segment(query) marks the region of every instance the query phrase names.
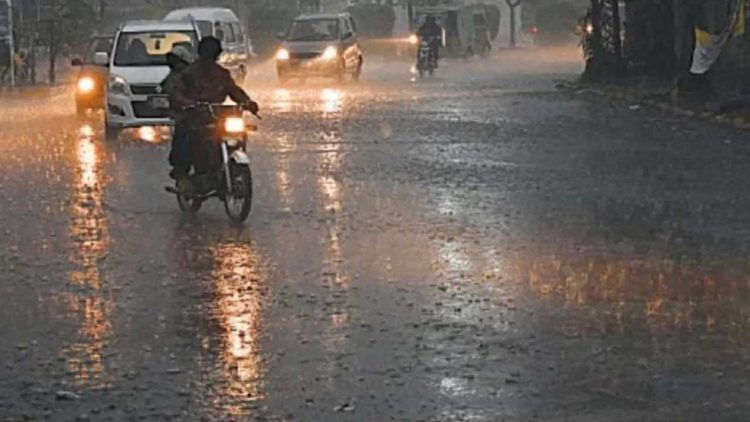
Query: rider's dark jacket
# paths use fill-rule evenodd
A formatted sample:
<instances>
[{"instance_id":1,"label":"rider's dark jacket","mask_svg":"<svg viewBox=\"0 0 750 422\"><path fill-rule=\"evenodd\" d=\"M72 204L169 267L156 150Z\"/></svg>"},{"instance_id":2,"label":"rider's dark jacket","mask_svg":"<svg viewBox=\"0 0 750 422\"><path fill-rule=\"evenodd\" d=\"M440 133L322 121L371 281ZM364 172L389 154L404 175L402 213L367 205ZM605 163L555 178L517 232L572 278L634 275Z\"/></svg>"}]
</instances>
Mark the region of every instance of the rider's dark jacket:
<instances>
[{"instance_id":1,"label":"rider's dark jacket","mask_svg":"<svg viewBox=\"0 0 750 422\"><path fill-rule=\"evenodd\" d=\"M175 91L173 97L176 107L185 107L197 102L222 103L229 97L238 104L245 104L251 101L249 97L234 81L228 71L216 63L198 60L182 71L175 82Z\"/></svg>"},{"instance_id":2,"label":"rider's dark jacket","mask_svg":"<svg viewBox=\"0 0 750 422\"><path fill-rule=\"evenodd\" d=\"M417 30L417 35L422 38L429 37L442 37L442 27L438 24L434 22L426 22Z\"/></svg>"}]
</instances>

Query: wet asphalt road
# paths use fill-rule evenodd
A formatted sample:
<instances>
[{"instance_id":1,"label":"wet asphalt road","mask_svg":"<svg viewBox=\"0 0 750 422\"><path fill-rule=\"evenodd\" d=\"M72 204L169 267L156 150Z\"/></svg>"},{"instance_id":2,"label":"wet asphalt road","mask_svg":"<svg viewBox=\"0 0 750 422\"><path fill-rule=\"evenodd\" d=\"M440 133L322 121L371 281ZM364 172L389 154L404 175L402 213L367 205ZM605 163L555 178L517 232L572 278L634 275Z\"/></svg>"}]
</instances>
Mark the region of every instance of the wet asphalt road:
<instances>
[{"instance_id":1,"label":"wet asphalt road","mask_svg":"<svg viewBox=\"0 0 750 422\"><path fill-rule=\"evenodd\" d=\"M244 421L255 420L346 421L739 421L748 419L750 299L750 196L744 194L750 178L750 149L746 134L610 102L596 95L555 92L555 79L572 79L581 68L575 52L503 53L487 63L446 64L434 80L411 82L407 64L369 63L366 82L341 86L315 82L281 88L271 83L267 68L258 69L250 89L264 107L265 118L251 145L256 194L252 216L242 228L228 223L218 202L207 204L196 217L182 216L163 186L167 184L166 147L132 140L104 141L99 116L77 119L68 92L40 98L3 98L0 107L0 274L0 421Z\"/></svg>"}]
</instances>

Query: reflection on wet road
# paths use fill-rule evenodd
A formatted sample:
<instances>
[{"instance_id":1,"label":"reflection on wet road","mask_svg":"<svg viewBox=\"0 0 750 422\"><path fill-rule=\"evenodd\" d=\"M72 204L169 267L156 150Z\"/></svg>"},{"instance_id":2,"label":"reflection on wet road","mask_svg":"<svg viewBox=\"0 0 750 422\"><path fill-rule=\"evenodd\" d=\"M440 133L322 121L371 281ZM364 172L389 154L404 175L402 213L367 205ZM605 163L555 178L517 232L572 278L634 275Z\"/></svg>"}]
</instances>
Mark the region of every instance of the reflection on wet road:
<instances>
[{"instance_id":1,"label":"reflection on wet road","mask_svg":"<svg viewBox=\"0 0 750 422\"><path fill-rule=\"evenodd\" d=\"M447 63L434 79L412 81L406 63L368 63L369 79L357 85L316 82L281 87L261 81L252 88L266 115L251 143L256 198L250 220L243 228L227 223L219 203L207 204L196 217L181 215L173 198L165 194L167 145L126 140L106 142L98 115L78 120L67 93L52 94L44 109L18 97L2 103L0 117L5 153L0 156L0 268L5 276L0 288L0 420L139 420L210 421L285 420L345 421L394 420L479 421L518 420L745 420L750 412L745 400L750 357L745 350L749 317L747 199L741 188L750 175L749 150L737 133L607 103L600 98L572 97L554 91L554 79L576 74L578 59L550 64L561 56L506 52L517 56L467 64Z\"/></svg>"}]
</instances>

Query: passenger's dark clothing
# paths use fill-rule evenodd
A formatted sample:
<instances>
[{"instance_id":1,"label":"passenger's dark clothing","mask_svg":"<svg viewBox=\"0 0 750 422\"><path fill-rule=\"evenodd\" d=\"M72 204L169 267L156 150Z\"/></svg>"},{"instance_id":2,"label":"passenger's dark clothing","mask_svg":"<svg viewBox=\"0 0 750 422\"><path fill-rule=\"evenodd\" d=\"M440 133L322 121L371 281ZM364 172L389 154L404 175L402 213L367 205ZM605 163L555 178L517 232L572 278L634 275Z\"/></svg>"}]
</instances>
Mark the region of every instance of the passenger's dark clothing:
<instances>
[{"instance_id":1,"label":"passenger's dark clothing","mask_svg":"<svg viewBox=\"0 0 750 422\"><path fill-rule=\"evenodd\" d=\"M228 70L213 62L198 61L187 67L175 82L175 99L177 107L184 107L198 102L223 103L228 97L239 104L245 104L251 101L249 97L233 80Z\"/></svg>"},{"instance_id":2,"label":"passenger's dark clothing","mask_svg":"<svg viewBox=\"0 0 750 422\"><path fill-rule=\"evenodd\" d=\"M442 37L442 27L438 24L434 22L426 22L417 30L417 35L422 38L433 37Z\"/></svg>"},{"instance_id":3,"label":"passenger's dark clothing","mask_svg":"<svg viewBox=\"0 0 750 422\"><path fill-rule=\"evenodd\" d=\"M431 54L436 64L439 59L439 51L442 44L442 37L443 29L438 23L426 21L418 30L417 35L422 39L431 38L430 42Z\"/></svg>"}]
</instances>

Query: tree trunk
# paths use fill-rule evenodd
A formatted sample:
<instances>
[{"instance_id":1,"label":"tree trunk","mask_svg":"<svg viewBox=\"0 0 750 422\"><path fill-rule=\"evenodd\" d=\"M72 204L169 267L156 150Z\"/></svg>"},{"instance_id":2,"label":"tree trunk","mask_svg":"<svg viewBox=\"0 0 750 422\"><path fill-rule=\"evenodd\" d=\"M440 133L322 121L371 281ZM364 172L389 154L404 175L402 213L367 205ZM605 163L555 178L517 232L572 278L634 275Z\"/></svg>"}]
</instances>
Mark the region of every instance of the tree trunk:
<instances>
[{"instance_id":1,"label":"tree trunk","mask_svg":"<svg viewBox=\"0 0 750 422\"><path fill-rule=\"evenodd\" d=\"M50 85L56 84L56 66L57 50L56 39L53 28L50 28L48 51L49 66L48 69L48 81Z\"/></svg>"},{"instance_id":2,"label":"tree trunk","mask_svg":"<svg viewBox=\"0 0 750 422\"><path fill-rule=\"evenodd\" d=\"M56 84L56 52L54 52L52 48L50 48L49 55L49 62L48 77L50 86Z\"/></svg>"},{"instance_id":3,"label":"tree trunk","mask_svg":"<svg viewBox=\"0 0 750 422\"><path fill-rule=\"evenodd\" d=\"M517 45L517 22L516 9L520 4L521 0L505 0L508 6L510 15L509 14L510 30L509 47L514 49Z\"/></svg>"},{"instance_id":4,"label":"tree trunk","mask_svg":"<svg viewBox=\"0 0 750 422\"><path fill-rule=\"evenodd\" d=\"M613 26L614 40L614 52L616 63L617 71L620 72L622 71L622 61L623 57L622 52L621 23L619 5L619 0L610 0L610 6L612 9Z\"/></svg>"}]
</instances>

